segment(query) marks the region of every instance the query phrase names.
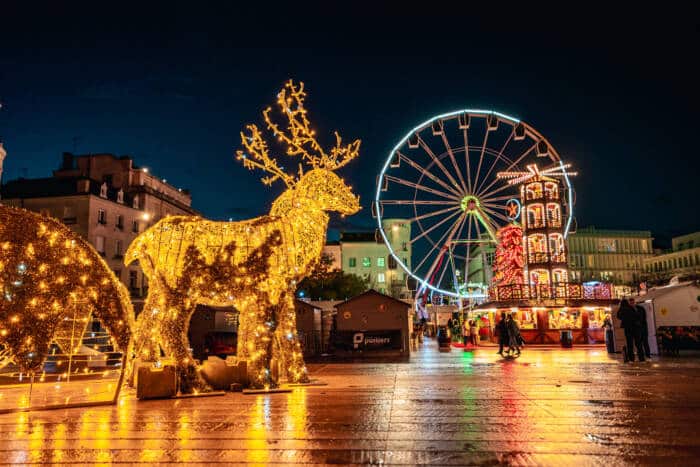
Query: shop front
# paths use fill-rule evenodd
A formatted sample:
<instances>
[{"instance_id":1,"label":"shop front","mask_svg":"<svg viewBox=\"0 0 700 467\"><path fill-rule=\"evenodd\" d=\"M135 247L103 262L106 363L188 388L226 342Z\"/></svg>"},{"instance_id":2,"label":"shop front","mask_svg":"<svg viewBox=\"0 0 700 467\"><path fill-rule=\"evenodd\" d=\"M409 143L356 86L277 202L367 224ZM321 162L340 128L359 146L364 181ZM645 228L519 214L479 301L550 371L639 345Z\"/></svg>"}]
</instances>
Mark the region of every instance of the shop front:
<instances>
[{"instance_id":1,"label":"shop front","mask_svg":"<svg viewBox=\"0 0 700 467\"><path fill-rule=\"evenodd\" d=\"M523 306L504 308L491 308L487 310L495 315L496 324L501 320L504 313L512 315L518 324L525 344L560 344L562 332L569 331L574 344L605 344L604 319L610 312L610 306L543 306L535 307ZM498 336L494 336L493 341L498 342Z\"/></svg>"}]
</instances>

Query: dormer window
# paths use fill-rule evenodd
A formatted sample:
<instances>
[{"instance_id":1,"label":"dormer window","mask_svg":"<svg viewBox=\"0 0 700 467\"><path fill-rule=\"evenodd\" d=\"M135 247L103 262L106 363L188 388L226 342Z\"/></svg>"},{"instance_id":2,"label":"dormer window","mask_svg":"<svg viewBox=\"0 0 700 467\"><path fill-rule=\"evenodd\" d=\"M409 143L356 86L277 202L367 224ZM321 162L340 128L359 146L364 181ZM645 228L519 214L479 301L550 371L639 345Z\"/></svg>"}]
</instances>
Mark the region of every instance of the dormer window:
<instances>
[{"instance_id":1,"label":"dormer window","mask_svg":"<svg viewBox=\"0 0 700 467\"><path fill-rule=\"evenodd\" d=\"M107 183L105 182L101 185L100 192L100 197L105 198L107 198Z\"/></svg>"},{"instance_id":2,"label":"dormer window","mask_svg":"<svg viewBox=\"0 0 700 467\"><path fill-rule=\"evenodd\" d=\"M123 204L124 202L124 193L122 189L120 189L117 194L117 203Z\"/></svg>"},{"instance_id":3,"label":"dormer window","mask_svg":"<svg viewBox=\"0 0 700 467\"><path fill-rule=\"evenodd\" d=\"M134 209L138 209L139 207L139 196L137 195L138 196L134 196L132 206Z\"/></svg>"}]
</instances>

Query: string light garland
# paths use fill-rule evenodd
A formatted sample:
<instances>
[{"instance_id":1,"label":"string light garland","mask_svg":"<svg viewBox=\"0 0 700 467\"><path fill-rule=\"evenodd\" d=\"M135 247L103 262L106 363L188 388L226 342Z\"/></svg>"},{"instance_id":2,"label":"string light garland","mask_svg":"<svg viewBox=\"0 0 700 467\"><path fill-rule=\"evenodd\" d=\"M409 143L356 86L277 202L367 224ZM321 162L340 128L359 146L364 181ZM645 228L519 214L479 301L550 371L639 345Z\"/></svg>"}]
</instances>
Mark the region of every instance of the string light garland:
<instances>
[{"instance_id":1,"label":"string light garland","mask_svg":"<svg viewBox=\"0 0 700 467\"><path fill-rule=\"evenodd\" d=\"M112 343L122 351L127 351L131 335L130 325L133 319L133 309L126 289L91 245L59 221L18 208L0 205L0 326L1 368L13 362L21 372L32 374L42 368L52 342L56 342L64 353L73 354L74 330L64 324L70 316L78 315L84 324L92 314L99 319L112 338Z\"/></svg>"},{"instance_id":2,"label":"string light garland","mask_svg":"<svg viewBox=\"0 0 700 467\"><path fill-rule=\"evenodd\" d=\"M238 336L238 358L247 360L248 376L253 388L277 387L278 381L274 366L278 365L286 370L287 379L292 382L309 381L297 335L294 293L297 284L309 274L324 245L330 211L351 215L360 210L359 199L335 172L359 155L360 140L344 145L341 137L335 132L335 145L328 150L322 148L306 116L304 85L295 85L290 79L277 96L278 112L288 120L285 130L272 120L270 107L263 112L266 131L251 123L241 135L243 149L236 151L237 159L249 170L259 169L267 173L261 180L267 187L279 179L288 187L273 204L269 215L239 222L213 222L196 217L176 216L165 218L143 233L130 245L125 257L125 264L138 260L149 281L149 292L135 329L135 356L146 361L157 361L163 357L173 359L178 369L181 392L192 392L204 387L189 351L187 332L191 316L197 304L213 306L233 306L240 312ZM283 147L284 156L298 160L296 172L290 173L271 155L267 138Z\"/></svg>"}]
</instances>

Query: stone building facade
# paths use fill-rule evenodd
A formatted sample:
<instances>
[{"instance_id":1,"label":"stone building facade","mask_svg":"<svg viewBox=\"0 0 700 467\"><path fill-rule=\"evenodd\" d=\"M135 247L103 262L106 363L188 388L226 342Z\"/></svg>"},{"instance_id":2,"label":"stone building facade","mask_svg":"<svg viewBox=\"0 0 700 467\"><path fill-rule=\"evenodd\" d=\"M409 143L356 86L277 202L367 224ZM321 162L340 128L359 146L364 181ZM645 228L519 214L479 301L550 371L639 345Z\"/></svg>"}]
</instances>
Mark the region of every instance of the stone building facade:
<instances>
[{"instance_id":1,"label":"stone building facade","mask_svg":"<svg viewBox=\"0 0 700 467\"><path fill-rule=\"evenodd\" d=\"M65 152L60 167L54 171L52 177L33 179L18 179L9 181L2 186L2 203L20 207L59 219L90 242L105 259L109 266L128 288L134 297L144 297L147 291L147 283L138 265L124 266L123 261L124 253L136 236L158 220L169 215L195 215L199 214L191 207L191 194L186 190L179 189L149 173L148 169L136 167L130 157L118 157L111 154L101 154L76 156Z\"/></svg>"}]
</instances>

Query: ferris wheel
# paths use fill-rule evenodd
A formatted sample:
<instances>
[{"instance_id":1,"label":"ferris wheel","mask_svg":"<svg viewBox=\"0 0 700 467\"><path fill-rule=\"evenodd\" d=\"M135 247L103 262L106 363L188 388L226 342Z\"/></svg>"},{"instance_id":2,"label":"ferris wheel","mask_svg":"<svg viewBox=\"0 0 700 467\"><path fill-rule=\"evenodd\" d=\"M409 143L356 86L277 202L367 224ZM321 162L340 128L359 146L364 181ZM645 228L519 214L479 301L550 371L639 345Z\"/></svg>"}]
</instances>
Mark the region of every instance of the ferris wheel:
<instances>
[{"instance_id":1,"label":"ferris wheel","mask_svg":"<svg viewBox=\"0 0 700 467\"><path fill-rule=\"evenodd\" d=\"M372 205L372 214L377 219L378 229L393 258L417 283L419 289L454 297L482 296L491 276L490 268L496 244L496 231L506 225L520 220L520 198L517 186L496 174L508 172L526 171L532 165L562 171L564 238L572 226L573 187L558 153L545 137L525 122L497 112L484 110L461 110L436 116L411 129L392 149L378 177L375 199ZM397 247L387 222L397 221L410 226L410 258Z\"/></svg>"}]
</instances>

